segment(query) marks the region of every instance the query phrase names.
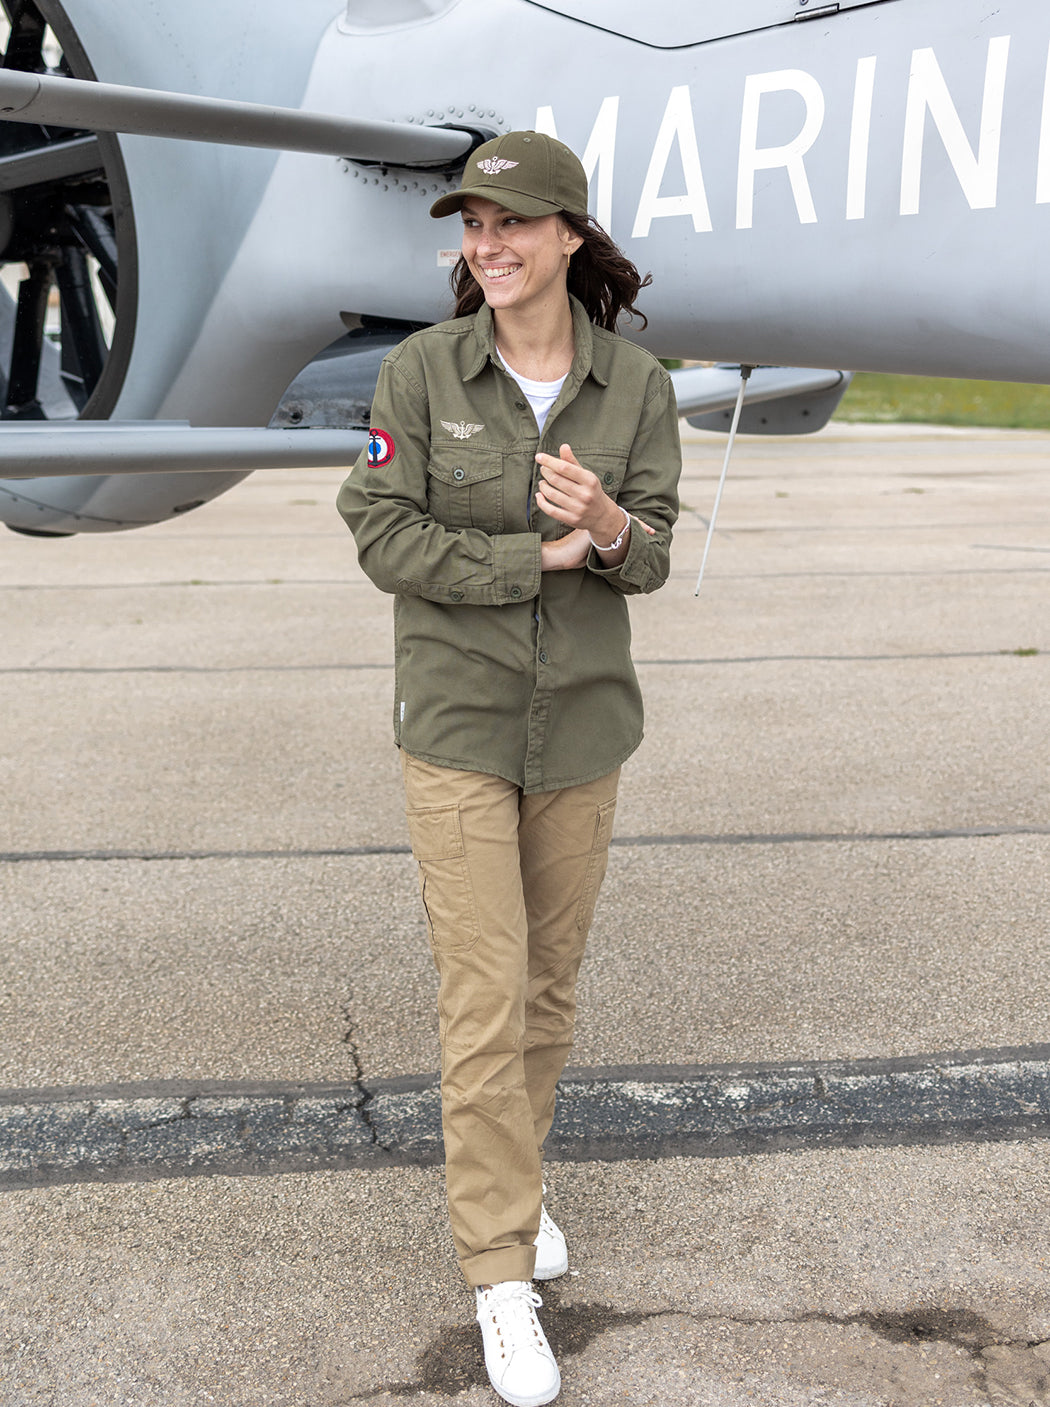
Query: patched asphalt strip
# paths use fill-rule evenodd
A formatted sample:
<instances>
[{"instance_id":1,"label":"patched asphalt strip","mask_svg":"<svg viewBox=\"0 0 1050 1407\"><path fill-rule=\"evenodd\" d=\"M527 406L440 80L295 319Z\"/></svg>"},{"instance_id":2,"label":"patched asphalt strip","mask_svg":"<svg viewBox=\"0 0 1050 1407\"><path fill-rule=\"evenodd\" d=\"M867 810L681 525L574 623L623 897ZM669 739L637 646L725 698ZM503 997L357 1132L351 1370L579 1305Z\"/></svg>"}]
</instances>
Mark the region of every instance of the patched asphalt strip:
<instances>
[{"instance_id":1,"label":"patched asphalt strip","mask_svg":"<svg viewBox=\"0 0 1050 1407\"><path fill-rule=\"evenodd\" d=\"M729 1066L638 1066L569 1070L561 1083L558 1113L546 1150L553 1159L588 1161L674 1156L723 1156L824 1148L954 1143L1050 1137L1050 1045L886 1059ZM217 1175L261 1175L324 1169L431 1164L442 1158L437 1076L430 1075L341 1086L165 1082L0 1093L0 1188L25 1189L53 1184Z\"/></svg>"}]
</instances>

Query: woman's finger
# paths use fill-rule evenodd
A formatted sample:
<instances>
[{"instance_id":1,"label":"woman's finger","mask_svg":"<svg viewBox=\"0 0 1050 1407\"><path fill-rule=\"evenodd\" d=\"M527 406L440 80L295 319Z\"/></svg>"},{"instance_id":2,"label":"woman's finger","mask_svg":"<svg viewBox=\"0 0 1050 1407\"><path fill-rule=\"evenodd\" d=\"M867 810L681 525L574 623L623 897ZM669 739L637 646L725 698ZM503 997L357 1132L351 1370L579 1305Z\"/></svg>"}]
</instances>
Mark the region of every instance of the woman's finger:
<instances>
[{"instance_id":1,"label":"woman's finger","mask_svg":"<svg viewBox=\"0 0 1050 1407\"><path fill-rule=\"evenodd\" d=\"M604 496L600 485L594 477L588 473L583 477L575 477L553 468L546 468L540 478L563 493L584 504L597 502Z\"/></svg>"},{"instance_id":2,"label":"woman's finger","mask_svg":"<svg viewBox=\"0 0 1050 1407\"><path fill-rule=\"evenodd\" d=\"M577 491L575 486L568 486L552 482L544 478L541 482L543 490L547 496L567 509L586 513L592 505L588 496Z\"/></svg>"},{"instance_id":3,"label":"woman's finger","mask_svg":"<svg viewBox=\"0 0 1050 1407\"><path fill-rule=\"evenodd\" d=\"M573 520L579 515L572 512L570 508L556 503L545 495L542 489L538 489L536 495L536 501L539 507L550 516L559 521L568 523L572 526L576 526Z\"/></svg>"},{"instance_id":4,"label":"woman's finger","mask_svg":"<svg viewBox=\"0 0 1050 1407\"><path fill-rule=\"evenodd\" d=\"M544 453L538 453L535 457L537 461L543 468L562 475L573 482L583 482L585 477L590 473L577 463Z\"/></svg>"},{"instance_id":5,"label":"woman's finger","mask_svg":"<svg viewBox=\"0 0 1050 1407\"><path fill-rule=\"evenodd\" d=\"M540 484L545 491L559 496L567 500L572 500L573 496L572 487L560 484L544 475L540 480Z\"/></svg>"},{"instance_id":6,"label":"woman's finger","mask_svg":"<svg viewBox=\"0 0 1050 1407\"><path fill-rule=\"evenodd\" d=\"M584 506L578 496L546 480L541 480L536 490L544 492L546 496L557 502L562 503L567 506L575 505Z\"/></svg>"}]
</instances>

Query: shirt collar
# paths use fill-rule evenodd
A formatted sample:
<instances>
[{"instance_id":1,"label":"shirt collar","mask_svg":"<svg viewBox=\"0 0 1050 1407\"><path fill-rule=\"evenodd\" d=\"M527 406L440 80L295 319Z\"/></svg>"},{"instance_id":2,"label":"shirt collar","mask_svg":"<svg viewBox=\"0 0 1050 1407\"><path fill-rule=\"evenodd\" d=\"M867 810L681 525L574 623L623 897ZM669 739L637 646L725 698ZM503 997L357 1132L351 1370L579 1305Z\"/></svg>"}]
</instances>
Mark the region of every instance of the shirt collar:
<instances>
[{"instance_id":1,"label":"shirt collar","mask_svg":"<svg viewBox=\"0 0 1050 1407\"><path fill-rule=\"evenodd\" d=\"M608 374L594 365L596 351L603 364L606 359L600 343L596 348L592 324L581 302L570 294L570 303L573 320L575 351L569 377L579 387L590 374L600 386L608 386ZM496 349L492 313L488 305L484 303L474 317L474 351L464 371L463 381L470 381L477 377L489 360L494 365L500 365Z\"/></svg>"}]
</instances>

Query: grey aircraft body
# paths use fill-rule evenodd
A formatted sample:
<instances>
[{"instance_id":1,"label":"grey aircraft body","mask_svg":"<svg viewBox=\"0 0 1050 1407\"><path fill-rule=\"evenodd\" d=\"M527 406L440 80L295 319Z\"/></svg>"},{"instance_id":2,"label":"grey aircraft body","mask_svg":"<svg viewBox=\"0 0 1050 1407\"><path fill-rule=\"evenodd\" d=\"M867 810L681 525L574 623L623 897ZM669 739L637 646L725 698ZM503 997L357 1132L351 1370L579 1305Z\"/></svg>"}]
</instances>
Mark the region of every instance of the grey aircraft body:
<instances>
[{"instance_id":1,"label":"grey aircraft body","mask_svg":"<svg viewBox=\"0 0 1050 1407\"><path fill-rule=\"evenodd\" d=\"M413 327L446 317L459 225L430 220L427 209L482 140L518 127L553 133L580 152L591 179L592 211L654 283L644 296L649 329L627 332L659 355L759 367L748 384L749 428L813 429L829 416L847 379L829 367L1050 382L1050 290L1042 256L1050 221L1050 7L1027 0L731 0L297 0L294 6L263 0L2 0L9 19L0 103L0 228L8 291L0 296L0 361L7 403L0 432L0 520L19 530L49 534L120 529L158 521L215 497L256 465L347 462L361 444L380 356ZM733 403L737 374L713 367L675 373L682 408L700 418ZM48 328L48 293L60 292L60 326Z\"/></svg>"}]
</instances>

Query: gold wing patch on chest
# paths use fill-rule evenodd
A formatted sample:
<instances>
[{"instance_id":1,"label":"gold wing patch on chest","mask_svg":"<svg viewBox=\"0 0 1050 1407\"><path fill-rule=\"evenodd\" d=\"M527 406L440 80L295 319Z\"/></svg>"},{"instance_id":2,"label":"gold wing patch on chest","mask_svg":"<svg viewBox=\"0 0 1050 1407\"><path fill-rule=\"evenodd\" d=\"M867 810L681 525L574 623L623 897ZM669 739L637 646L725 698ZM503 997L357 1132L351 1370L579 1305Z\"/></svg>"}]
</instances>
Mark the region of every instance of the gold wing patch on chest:
<instances>
[{"instance_id":1,"label":"gold wing patch on chest","mask_svg":"<svg viewBox=\"0 0 1050 1407\"><path fill-rule=\"evenodd\" d=\"M456 439L465 440L484 429L484 425L465 422L449 422L441 419L441 426L452 434Z\"/></svg>"}]
</instances>

